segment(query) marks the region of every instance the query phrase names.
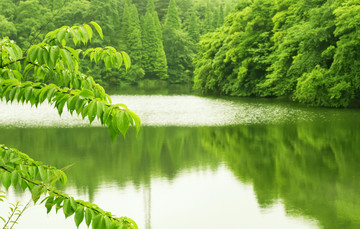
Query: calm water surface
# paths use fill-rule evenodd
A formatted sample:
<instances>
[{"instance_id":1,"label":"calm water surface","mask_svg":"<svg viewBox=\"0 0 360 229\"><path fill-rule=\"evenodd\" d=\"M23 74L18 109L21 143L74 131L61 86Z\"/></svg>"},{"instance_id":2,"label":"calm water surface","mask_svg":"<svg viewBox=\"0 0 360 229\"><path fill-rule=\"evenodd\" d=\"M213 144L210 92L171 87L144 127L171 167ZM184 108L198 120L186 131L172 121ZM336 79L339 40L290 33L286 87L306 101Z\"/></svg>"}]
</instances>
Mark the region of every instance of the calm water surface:
<instances>
[{"instance_id":1,"label":"calm water surface","mask_svg":"<svg viewBox=\"0 0 360 229\"><path fill-rule=\"evenodd\" d=\"M72 165L66 171L69 181L65 191L77 197L97 203L101 207L119 216L128 216L135 220L141 228L149 229L250 228L360 228L360 127L359 110L314 109L275 100L257 99L220 99L191 96L130 96L112 96L114 103L123 102L140 115L144 125L137 138L131 129L125 140L120 138L112 144L106 129L95 124L91 127L81 119L65 114L60 119L55 111L45 104L36 109L21 105L0 103L0 142L28 153L32 158L62 168ZM33 206L27 210L16 228L75 228L72 218L65 220L63 214L47 216L44 206ZM11 200L22 200L25 204L30 196L10 190L9 195ZM7 209L3 205L0 209L2 216Z\"/></svg>"}]
</instances>

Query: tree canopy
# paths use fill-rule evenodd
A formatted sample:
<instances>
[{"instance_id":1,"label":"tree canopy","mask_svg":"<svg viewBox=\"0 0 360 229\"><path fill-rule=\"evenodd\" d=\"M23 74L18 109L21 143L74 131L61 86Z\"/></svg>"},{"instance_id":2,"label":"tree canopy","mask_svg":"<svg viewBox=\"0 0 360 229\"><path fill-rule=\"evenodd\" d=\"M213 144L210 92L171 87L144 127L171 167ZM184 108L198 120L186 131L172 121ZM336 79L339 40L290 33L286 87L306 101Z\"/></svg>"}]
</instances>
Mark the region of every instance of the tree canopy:
<instances>
[{"instance_id":1,"label":"tree canopy","mask_svg":"<svg viewBox=\"0 0 360 229\"><path fill-rule=\"evenodd\" d=\"M285 96L300 102L318 106L342 107L359 106L360 92L359 70L360 57L358 52L360 41L359 33L357 29L359 22L359 1L348 0L344 1L296 1L292 0L282 1L259 0L255 1L244 0L239 2L236 8L226 19L225 23L220 30L205 35L200 42L199 52L195 59L195 87L206 93L212 93L239 96Z\"/></svg>"},{"instance_id":2,"label":"tree canopy","mask_svg":"<svg viewBox=\"0 0 360 229\"><path fill-rule=\"evenodd\" d=\"M109 45L119 50L123 50L132 55L133 67L128 71L103 71L104 65L100 64L94 67L88 59L81 60L81 71L89 75L93 75L95 80L106 87L122 84L136 84L145 80L164 81L168 83L192 83L194 65L192 64L194 50L201 36L205 31L203 27L209 25L205 21L205 7L208 11L206 20L216 15L215 19L210 21L211 26L206 31L212 31L221 24L227 11L222 9L228 9L234 4L235 0L216 0L212 1L204 0L180 0L172 2L168 0L150 0L146 1L132 0L73 0L51 1L30 0L24 1L5 0L0 2L0 37L7 36L18 44L22 49L26 49L32 41L40 42L45 35L45 31L53 30L64 25L80 25L85 21L95 21L102 25L104 32L104 39L94 38L89 46L94 47ZM156 32L153 36L158 40L156 44L149 46L147 39L153 28L150 24L141 23L146 16L146 11L151 13ZM167 17L177 21L178 26L171 29L171 35L163 37ZM156 65L147 63L149 59L157 59ZM174 60L174 56L179 56L180 60ZM193 18L190 17L190 9L192 9ZM152 42L156 42L153 38L149 38ZM173 10L177 10L176 17Z\"/></svg>"}]
</instances>

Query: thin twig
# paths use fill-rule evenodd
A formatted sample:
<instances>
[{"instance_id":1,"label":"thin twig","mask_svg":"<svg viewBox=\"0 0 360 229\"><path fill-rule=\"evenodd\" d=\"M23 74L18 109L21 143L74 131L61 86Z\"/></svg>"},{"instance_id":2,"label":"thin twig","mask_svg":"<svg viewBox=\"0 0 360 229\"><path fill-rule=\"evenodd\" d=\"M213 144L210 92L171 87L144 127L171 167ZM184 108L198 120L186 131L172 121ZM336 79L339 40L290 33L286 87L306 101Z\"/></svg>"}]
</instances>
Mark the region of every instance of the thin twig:
<instances>
[{"instance_id":1,"label":"thin twig","mask_svg":"<svg viewBox=\"0 0 360 229\"><path fill-rule=\"evenodd\" d=\"M6 229L6 227L9 223L14 215L18 207L18 205L16 205L8 219L8 220L4 226L3 229Z\"/></svg>"},{"instance_id":2,"label":"thin twig","mask_svg":"<svg viewBox=\"0 0 360 229\"><path fill-rule=\"evenodd\" d=\"M20 217L26 209L27 209L31 202L31 198L29 201L23 209L15 220L10 228L11 229L14 227L14 226L18 221Z\"/></svg>"}]
</instances>

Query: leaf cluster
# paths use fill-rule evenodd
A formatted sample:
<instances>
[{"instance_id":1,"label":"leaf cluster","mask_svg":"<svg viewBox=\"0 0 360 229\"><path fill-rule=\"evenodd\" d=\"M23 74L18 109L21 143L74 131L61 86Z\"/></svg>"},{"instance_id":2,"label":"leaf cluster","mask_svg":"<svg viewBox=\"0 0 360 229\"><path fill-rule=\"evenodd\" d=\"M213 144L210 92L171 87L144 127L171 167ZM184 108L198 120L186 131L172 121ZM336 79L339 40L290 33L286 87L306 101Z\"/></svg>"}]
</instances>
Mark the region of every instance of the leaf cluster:
<instances>
[{"instance_id":1,"label":"leaf cluster","mask_svg":"<svg viewBox=\"0 0 360 229\"><path fill-rule=\"evenodd\" d=\"M79 71L79 55L85 57L90 56L90 60L96 63L102 60L108 70L113 66L119 68L124 64L127 70L130 66L130 57L124 52L118 52L115 48L108 46L104 48L90 48L84 51L80 49L76 49L65 45L71 40L75 46L82 42L84 45L91 41L93 34L91 27L87 24L80 26L62 27L47 34L43 42L36 45L31 46L24 56L22 51L14 42L7 38L0 40L1 47L0 90L0 98L4 98L8 102L18 101L24 103L29 103L36 106L46 100L58 110L59 115L61 115L66 104L67 110L72 114L74 111L83 118L87 117L91 124L96 117L102 124L107 126L113 139L120 133L124 135L130 126L135 126L138 132L141 124L140 118L123 104L118 104L112 105L110 96L106 94L104 89L98 84L94 80L91 76L87 76ZM103 37L102 31L99 25L94 22L90 22L94 27L101 37ZM30 74L36 81L23 81ZM24 69L21 68L25 65Z\"/></svg>"},{"instance_id":2,"label":"leaf cluster","mask_svg":"<svg viewBox=\"0 0 360 229\"><path fill-rule=\"evenodd\" d=\"M22 153L15 149L0 145L0 180L2 185L7 189L12 186L16 189L29 190L32 195L32 199L36 204L43 195L42 203L44 203L48 213L55 207L56 213L61 208L66 218L73 215L77 228L85 219L85 223L95 229L102 228L114 228L118 229L137 228L136 223L130 219L125 217L116 217L109 212L103 210L94 204L80 200L76 200L72 197L62 193L56 189L56 183L59 182L64 185L67 181L67 178L64 172L53 167L45 165L41 162L35 161L25 154Z\"/></svg>"}]
</instances>

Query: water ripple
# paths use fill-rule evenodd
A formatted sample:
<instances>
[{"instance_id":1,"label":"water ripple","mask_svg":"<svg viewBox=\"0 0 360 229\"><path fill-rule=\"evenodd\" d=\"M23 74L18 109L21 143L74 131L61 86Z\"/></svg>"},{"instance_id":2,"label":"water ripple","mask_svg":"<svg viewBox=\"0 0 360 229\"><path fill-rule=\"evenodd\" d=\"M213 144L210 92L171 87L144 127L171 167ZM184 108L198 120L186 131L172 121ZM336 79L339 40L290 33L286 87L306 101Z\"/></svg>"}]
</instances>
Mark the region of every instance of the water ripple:
<instances>
[{"instance_id":1,"label":"water ripple","mask_svg":"<svg viewBox=\"0 0 360 229\"><path fill-rule=\"evenodd\" d=\"M339 112L344 113L344 110L306 108L289 103L279 102L273 100L255 99L234 99L212 98L193 96L163 96L159 95L145 96L136 96L123 95L119 96L112 96L113 103L124 103L141 117L143 125L160 126L170 125L177 126L207 126L230 125L244 124L267 123L289 122L296 121L310 121L326 119L330 116L336 116ZM89 125L87 120L83 120L77 115L71 116L65 109L61 118L55 109L50 105L46 103L40 105L36 108L32 107L28 104L23 105L18 103L8 104L4 102L0 102L0 126L15 126L19 127L38 126L59 126L63 127L80 126L85 126ZM101 125L98 121L92 125Z\"/></svg>"}]
</instances>

